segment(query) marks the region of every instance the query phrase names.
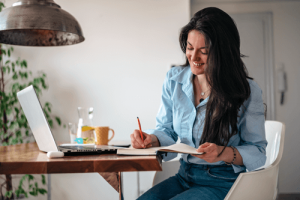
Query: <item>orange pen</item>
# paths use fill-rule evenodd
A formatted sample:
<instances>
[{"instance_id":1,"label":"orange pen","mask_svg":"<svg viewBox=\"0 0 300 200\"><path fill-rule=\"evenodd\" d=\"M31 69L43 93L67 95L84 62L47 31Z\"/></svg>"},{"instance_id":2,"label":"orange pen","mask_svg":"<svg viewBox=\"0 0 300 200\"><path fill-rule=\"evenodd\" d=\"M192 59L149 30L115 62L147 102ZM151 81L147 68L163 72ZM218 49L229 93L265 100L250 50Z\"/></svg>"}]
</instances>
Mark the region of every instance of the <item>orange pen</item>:
<instances>
[{"instance_id":1,"label":"orange pen","mask_svg":"<svg viewBox=\"0 0 300 200\"><path fill-rule=\"evenodd\" d=\"M137 117L139 128L140 133L141 137L141 138L144 144L144 141L141 127L140 121L138 117Z\"/></svg>"}]
</instances>

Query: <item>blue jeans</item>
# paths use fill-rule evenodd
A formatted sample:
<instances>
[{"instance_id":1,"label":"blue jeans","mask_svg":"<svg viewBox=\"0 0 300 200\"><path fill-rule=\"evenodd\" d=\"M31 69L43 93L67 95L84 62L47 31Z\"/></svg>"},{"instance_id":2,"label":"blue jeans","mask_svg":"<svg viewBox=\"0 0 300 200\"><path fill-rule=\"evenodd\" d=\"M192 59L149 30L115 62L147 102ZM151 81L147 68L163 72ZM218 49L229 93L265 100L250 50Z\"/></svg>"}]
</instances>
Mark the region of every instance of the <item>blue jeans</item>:
<instances>
[{"instance_id":1,"label":"blue jeans","mask_svg":"<svg viewBox=\"0 0 300 200\"><path fill-rule=\"evenodd\" d=\"M199 165L195 164L187 163L181 159L180 161L181 165L179 170L177 174L156 185L150 189L140 197L139 196L138 200L170 200L168 199L177 200L220 200L224 199L237 177L238 177L239 173L234 173L232 166L224 165Z\"/></svg>"}]
</instances>

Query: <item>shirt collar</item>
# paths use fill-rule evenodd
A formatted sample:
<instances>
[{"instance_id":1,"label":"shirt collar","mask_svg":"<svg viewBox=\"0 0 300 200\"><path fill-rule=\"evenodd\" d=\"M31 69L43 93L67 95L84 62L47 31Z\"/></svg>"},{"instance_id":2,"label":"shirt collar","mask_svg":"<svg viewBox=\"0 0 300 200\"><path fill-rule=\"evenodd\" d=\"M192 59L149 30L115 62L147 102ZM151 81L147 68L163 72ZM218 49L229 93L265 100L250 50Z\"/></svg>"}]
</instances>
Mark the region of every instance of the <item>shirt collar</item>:
<instances>
[{"instance_id":1,"label":"shirt collar","mask_svg":"<svg viewBox=\"0 0 300 200\"><path fill-rule=\"evenodd\" d=\"M193 85L193 73L191 71L190 66L186 66L188 67L183 67L183 71L182 69L179 73L169 79L175 81L181 84L182 84L182 90L187 96L191 101L194 105Z\"/></svg>"},{"instance_id":2,"label":"shirt collar","mask_svg":"<svg viewBox=\"0 0 300 200\"><path fill-rule=\"evenodd\" d=\"M182 89L185 94L186 92L186 94L193 104L194 106L194 100L193 83L193 75L194 75L191 71L190 66L185 66L187 67L183 67L183 70L179 72L179 73L169 79L175 81L181 84L183 84ZM198 109L198 107L206 105L208 101L209 97L209 95L207 98L196 106Z\"/></svg>"},{"instance_id":3,"label":"shirt collar","mask_svg":"<svg viewBox=\"0 0 300 200\"><path fill-rule=\"evenodd\" d=\"M191 84L193 79L193 75L191 71L190 66L185 66L187 67L183 67L183 70L179 72L179 73L172 77L170 79L182 84Z\"/></svg>"}]
</instances>

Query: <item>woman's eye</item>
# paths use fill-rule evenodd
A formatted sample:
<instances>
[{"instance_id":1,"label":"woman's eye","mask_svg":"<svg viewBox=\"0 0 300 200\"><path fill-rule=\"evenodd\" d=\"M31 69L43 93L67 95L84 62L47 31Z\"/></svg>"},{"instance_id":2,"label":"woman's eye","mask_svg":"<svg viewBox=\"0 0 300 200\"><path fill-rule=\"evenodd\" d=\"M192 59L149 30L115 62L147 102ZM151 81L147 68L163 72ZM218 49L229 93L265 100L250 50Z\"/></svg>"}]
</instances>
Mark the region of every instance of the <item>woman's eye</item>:
<instances>
[{"instance_id":1,"label":"woman's eye","mask_svg":"<svg viewBox=\"0 0 300 200\"><path fill-rule=\"evenodd\" d=\"M192 48L187 48L188 50L192 50Z\"/></svg>"},{"instance_id":2,"label":"woman's eye","mask_svg":"<svg viewBox=\"0 0 300 200\"><path fill-rule=\"evenodd\" d=\"M205 55L209 54L208 53L208 50L206 49L201 49L201 53Z\"/></svg>"}]
</instances>

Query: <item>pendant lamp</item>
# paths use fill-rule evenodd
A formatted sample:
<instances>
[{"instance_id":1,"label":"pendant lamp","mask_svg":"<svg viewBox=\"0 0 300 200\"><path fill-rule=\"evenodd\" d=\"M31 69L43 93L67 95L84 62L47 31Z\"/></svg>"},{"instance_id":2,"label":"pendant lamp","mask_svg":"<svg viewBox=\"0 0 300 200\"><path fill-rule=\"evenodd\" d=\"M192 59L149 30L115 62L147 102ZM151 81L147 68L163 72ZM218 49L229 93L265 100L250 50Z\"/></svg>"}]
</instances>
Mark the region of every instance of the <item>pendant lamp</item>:
<instances>
[{"instance_id":1,"label":"pendant lamp","mask_svg":"<svg viewBox=\"0 0 300 200\"><path fill-rule=\"evenodd\" d=\"M3 10L0 14L0 43L15 45L30 46L59 46L76 44L84 41L84 39L80 25L72 15L60 8L61 7L52 0L19 0L10 7Z\"/></svg>"}]
</instances>

